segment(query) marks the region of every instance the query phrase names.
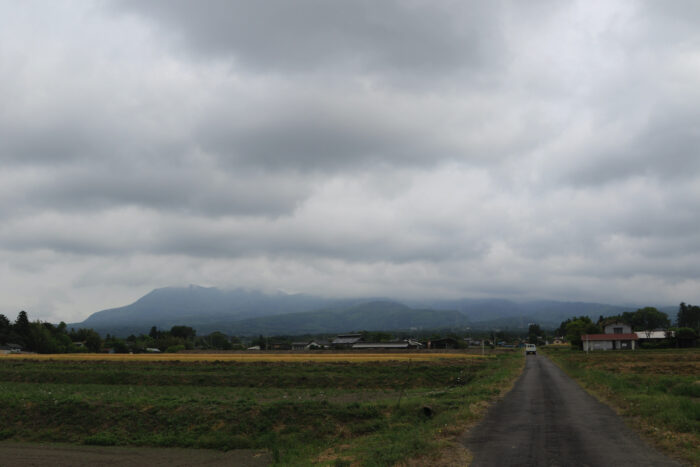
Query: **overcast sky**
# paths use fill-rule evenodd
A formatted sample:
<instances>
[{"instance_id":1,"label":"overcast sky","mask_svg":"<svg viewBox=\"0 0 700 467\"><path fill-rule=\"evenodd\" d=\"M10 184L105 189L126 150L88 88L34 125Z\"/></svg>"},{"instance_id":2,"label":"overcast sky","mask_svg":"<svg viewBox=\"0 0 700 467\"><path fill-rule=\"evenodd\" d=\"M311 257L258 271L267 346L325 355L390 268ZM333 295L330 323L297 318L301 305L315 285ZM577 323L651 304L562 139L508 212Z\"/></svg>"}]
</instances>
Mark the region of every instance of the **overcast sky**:
<instances>
[{"instance_id":1,"label":"overcast sky","mask_svg":"<svg viewBox=\"0 0 700 467\"><path fill-rule=\"evenodd\" d=\"M155 287L193 284L342 296L546 299L645 304L700 303L700 3L696 1L516 1L356 0L60 1L0 0L0 311L12 319L24 308L32 319L77 321L100 309L129 304Z\"/></svg>"}]
</instances>

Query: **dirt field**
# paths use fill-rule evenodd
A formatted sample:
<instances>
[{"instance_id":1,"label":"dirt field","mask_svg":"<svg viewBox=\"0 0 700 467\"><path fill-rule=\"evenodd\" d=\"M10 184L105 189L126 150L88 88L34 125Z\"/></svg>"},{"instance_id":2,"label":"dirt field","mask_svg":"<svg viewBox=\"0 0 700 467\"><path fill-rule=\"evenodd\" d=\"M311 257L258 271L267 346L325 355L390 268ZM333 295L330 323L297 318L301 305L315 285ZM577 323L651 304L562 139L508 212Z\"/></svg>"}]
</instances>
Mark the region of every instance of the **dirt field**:
<instances>
[{"instance_id":1,"label":"dirt field","mask_svg":"<svg viewBox=\"0 0 700 467\"><path fill-rule=\"evenodd\" d=\"M269 454L262 451L250 450L235 450L226 452L194 449L160 448L79 446L55 444L44 444L22 443L3 441L0 445L0 464L4 467L70 467L93 466L141 466L145 465L169 467L212 466L262 467L270 464L272 460Z\"/></svg>"}]
</instances>

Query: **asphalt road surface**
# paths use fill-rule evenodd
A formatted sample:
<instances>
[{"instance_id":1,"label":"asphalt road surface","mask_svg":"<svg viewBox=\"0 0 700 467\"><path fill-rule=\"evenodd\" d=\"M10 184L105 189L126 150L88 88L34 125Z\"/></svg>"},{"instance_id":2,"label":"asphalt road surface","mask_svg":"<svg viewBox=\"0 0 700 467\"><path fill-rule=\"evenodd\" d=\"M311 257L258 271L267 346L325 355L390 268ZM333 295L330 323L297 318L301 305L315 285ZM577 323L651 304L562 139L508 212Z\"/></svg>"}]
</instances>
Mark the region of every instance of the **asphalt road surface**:
<instances>
[{"instance_id":1,"label":"asphalt road surface","mask_svg":"<svg viewBox=\"0 0 700 467\"><path fill-rule=\"evenodd\" d=\"M472 467L513 466L636 466L679 466L675 462L649 447L634 433L629 429L615 412L592 397L547 358L541 355L528 355L524 372L509 393L489 411L485 419L466 435L465 444L473 455Z\"/></svg>"}]
</instances>

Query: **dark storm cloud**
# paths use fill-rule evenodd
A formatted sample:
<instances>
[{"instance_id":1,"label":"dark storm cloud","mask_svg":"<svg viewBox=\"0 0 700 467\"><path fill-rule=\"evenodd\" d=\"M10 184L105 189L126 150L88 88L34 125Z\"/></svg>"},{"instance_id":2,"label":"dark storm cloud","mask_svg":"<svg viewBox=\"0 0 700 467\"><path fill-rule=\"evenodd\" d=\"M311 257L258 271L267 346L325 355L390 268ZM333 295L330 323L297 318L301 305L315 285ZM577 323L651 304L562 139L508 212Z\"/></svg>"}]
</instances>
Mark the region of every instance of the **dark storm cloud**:
<instances>
[{"instance_id":1,"label":"dark storm cloud","mask_svg":"<svg viewBox=\"0 0 700 467\"><path fill-rule=\"evenodd\" d=\"M50 179L35 187L28 187L24 193L24 199L38 206L69 212L95 211L128 206L138 206L151 209L212 216L231 215L254 215L275 216L291 212L300 201L306 198L309 190L303 181L290 177L277 177L255 171L239 172L235 178L224 172L213 170L209 171L186 168L174 169L165 167L139 171L135 167L121 168L118 178L112 173L99 169L95 170L75 169L67 173L60 173L61 177Z\"/></svg>"},{"instance_id":2,"label":"dark storm cloud","mask_svg":"<svg viewBox=\"0 0 700 467\"><path fill-rule=\"evenodd\" d=\"M261 70L306 72L326 68L350 69L371 74L407 74L436 75L455 72L467 68L473 70L494 65L494 51L502 47L497 21L501 2L424 2L392 0L379 2L369 0L347 1L304 0L291 2L279 0L261 2L214 0L201 4L184 0L143 2L127 0L115 2L118 7L143 15L165 26L167 34L173 36L198 56L228 57L245 67Z\"/></svg>"},{"instance_id":3,"label":"dark storm cloud","mask_svg":"<svg viewBox=\"0 0 700 467\"><path fill-rule=\"evenodd\" d=\"M204 150L217 155L225 167L258 167L273 171L330 172L361 170L378 165L420 166L431 165L456 153L455 149L437 140L440 122L425 121L427 126L418 127L415 123L407 124L397 110L374 108L359 100L355 106L339 106L321 102L326 96L312 96L307 99L273 103L265 112L258 112L247 115L215 113L216 118L205 120L198 131L197 139Z\"/></svg>"}]
</instances>

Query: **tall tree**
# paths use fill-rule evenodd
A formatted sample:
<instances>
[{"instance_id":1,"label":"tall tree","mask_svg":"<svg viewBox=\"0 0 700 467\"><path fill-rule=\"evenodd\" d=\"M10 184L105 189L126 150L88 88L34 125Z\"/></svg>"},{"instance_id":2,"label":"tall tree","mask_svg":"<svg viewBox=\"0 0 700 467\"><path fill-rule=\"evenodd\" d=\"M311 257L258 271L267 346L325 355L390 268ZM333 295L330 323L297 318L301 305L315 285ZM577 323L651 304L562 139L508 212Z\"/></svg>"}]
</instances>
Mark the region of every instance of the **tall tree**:
<instances>
[{"instance_id":1,"label":"tall tree","mask_svg":"<svg viewBox=\"0 0 700 467\"><path fill-rule=\"evenodd\" d=\"M665 329L670 326L670 321L667 314L660 311L653 307L647 307L636 310L635 312L623 312L622 319L632 326L633 330L638 331L645 331L650 332L656 329L662 328Z\"/></svg>"},{"instance_id":2,"label":"tall tree","mask_svg":"<svg viewBox=\"0 0 700 467\"><path fill-rule=\"evenodd\" d=\"M172 336L181 338L187 340L193 340L196 335L196 331L192 327L181 325L172 326L170 332Z\"/></svg>"},{"instance_id":3,"label":"tall tree","mask_svg":"<svg viewBox=\"0 0 700 467\"><path fill-rule=\"evenodd\" d=\"M0 313L0 344L4 344L8 342L10 338L12 331L12 326L8 318L4 315Z\"/></svg>"},{"instance_id":4,"label":"tall tree","mask_svg":"<svg viewBox=\"0 0 700 467\"><path fill-rule=\"evenodd\" d=\"M23 310L19 312L19 313L15 321L13 328L16 334L26 341L29 337L30 331L30 324L28 318L27 312Z\"/></svg>"},{"instance_id":5,"label":"tall tree","mask_svg":"<svg viewBox=\"0 0 700 467\"><path fill-rule=\"evenodd\" d=\"M10 328L11 324L9 320L4 314L0 314L0 330L5 330Z\"/></svg>"},{"instance_id":6,"label":"tall tree","mask_svg":"<svg viewBox=\"0 0 700 467\"><path fill-rule=\"evenodd\" d=\"M542 332L540 326L536 324L532 323L530 323L528 329L528 343L534 344L538 344L538 337L542 335Z\"/></svg>"},{"instance_id":7,"label":"tall tree","mask_svg":"<svg viewBox=\"0 0 700 467\"><path fill-rule=\"evenodd\" d=\"M699 332L700 332L700 306L695 306L681 302L677 316L677 326L691 328Z\"/></svg>"},{"instance_id":8,"label":"tall tree","mask_svg":"<svg viewBox=\"0 0 700 467\"><path fill-rule=\"evenodd\" d=\"M581 336L585 334L595 334L601 332L600 326L592 322L592 320L587 316L582 316L578 318L574 318L571 322L566 325L566 336L572 347L582 348L582 340Z\"/></svg>"}]
</instances>

